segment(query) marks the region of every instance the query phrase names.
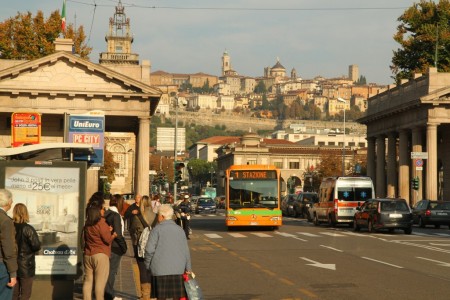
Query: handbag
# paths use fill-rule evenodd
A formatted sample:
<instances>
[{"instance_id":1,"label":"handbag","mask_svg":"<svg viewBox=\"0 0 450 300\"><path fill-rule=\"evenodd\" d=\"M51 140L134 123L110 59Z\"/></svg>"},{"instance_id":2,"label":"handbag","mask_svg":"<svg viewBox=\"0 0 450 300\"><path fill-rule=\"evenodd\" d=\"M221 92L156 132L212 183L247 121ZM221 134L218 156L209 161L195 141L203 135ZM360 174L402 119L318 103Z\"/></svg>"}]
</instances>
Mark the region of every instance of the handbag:
<instances>
[{"instance_id":1,"label":"handbag","mask_svg":"<svg viewBox=\"0 0 450 300\"><path fill-rule=\"evenodd\" d=\"M187 298L190 300L203 300L203 294L201 289L196 279L195 278L195 274L191 272L191 273L187 274L187 273L183 274L185 290L186 290Z\"/></svg>"}]
</instances>

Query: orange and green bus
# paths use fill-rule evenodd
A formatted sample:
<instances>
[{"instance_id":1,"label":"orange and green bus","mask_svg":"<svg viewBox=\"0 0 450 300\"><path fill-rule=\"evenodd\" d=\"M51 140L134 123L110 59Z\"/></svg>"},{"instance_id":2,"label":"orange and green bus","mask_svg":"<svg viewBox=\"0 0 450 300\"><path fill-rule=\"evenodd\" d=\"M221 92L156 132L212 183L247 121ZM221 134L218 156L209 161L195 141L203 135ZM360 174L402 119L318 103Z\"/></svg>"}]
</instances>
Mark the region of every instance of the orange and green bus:
<instances>
[{"instance_id":1,"label":"orange and green bus","mask_svg":"<svg viewBox=\"0 0 450 300\"><path fill-rule=\"evenodd\" d=\"M226 172L225 184L226 190L226 225L230 230L231 227L248 226L268 226L275 229L282 225L282 215L280 207L281 189L281 181L280 170L271 165L232 165Z\"/></svg>"}]
</instances>

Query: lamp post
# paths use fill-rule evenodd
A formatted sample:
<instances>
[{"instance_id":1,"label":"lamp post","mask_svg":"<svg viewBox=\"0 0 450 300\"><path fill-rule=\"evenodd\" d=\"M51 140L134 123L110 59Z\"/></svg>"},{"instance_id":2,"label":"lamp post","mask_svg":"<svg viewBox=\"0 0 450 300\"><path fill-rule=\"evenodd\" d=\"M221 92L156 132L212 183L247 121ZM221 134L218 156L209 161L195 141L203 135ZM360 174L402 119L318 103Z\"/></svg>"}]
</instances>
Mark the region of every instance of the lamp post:
<instances>
[{"instance_id":1,"label":"lamp post","mask_svg":"<svg viewBox=\"0 0 450 300\"><path fill-rule=\"evenodd\" d=\"M174 97L175 103L175 128L174 139L175 137L174 144L174 175L175 177L175 168L177 161L177 139L178 119L178 98L176 94L177 93L172 92L171 95L172 96ZM174 183L173 188L174 186L173 199L174 203L176 203L177 199L177 183L174 177Z\"/></svg>"},{"instance_id":2,"label":"lamp post","mask_svg":"<svg viewBox=\"0 0 450 300\"><path fill-rule=\"evenodd\" d=\"M343 142L342 159L342 176L345 176L345 133L345 125L346 120L345 113L345 106L346 102L345 100L341 98L337 98L338 102L340 102L344 103L343 114L344 117L343 122Z\"/></svg>"}]
</instances>

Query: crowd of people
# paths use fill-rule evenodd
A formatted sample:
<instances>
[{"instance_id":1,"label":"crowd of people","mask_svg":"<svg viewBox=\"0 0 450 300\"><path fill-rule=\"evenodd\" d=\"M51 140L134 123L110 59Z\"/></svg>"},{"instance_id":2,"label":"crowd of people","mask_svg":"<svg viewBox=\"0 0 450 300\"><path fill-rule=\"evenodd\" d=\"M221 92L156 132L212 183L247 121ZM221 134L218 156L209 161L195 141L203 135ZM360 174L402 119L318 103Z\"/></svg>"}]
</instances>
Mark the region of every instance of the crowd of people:
<instances>
[{"instance_id":1,"label":"crowd of people","mask_svg":"<svg viewBox=\"0 0 450 300\"><path fill-rule=\"evenodd\" d=\"M125 229L129 232L135 260L139 270L140 300L161 299L187 299L183 276L192 272L190 254L187 239L189 239L189 197L184 198L178 203L170 203L162 204L158 194L152 197L136 195L134 204L128 205L120 194L111 195L108 207L106 206L103 193L97 192L91 196L86 205L84 226L80 236L83 254L83 300L91 300L94 296L96 300L120 300L114 290L114 285L122 257L129 250L124 237ZM26 206L21 203L14 205L11 218L6 214L13 206L13 195L9 190L0 188L0 299L30 300L36 267L35 256L41 247L37 232L29 223L29 214ZM149 233L144 246L143 255L139 250L141 237L145 231Z\"/></svg>"}]
</instances>

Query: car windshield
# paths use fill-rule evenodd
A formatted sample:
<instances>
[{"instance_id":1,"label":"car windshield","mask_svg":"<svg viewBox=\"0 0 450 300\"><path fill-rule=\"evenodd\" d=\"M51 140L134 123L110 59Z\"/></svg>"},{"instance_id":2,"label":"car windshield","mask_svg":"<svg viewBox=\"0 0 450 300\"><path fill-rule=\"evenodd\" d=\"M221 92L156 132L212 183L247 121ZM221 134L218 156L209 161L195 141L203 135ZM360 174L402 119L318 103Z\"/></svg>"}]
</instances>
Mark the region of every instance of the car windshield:
<instances>
[{"instance_id":1,"label":"car windshield","mask_svg":"<svg viewBox=\"0 0 450 300\"><path fill-rule=\"evenodd\" d=\"M369 187L339 187L338 190L338 198L339 200L350 201L358 201L363 202L373 197L372 193L372 189Z\"/></svg>"},{"instance_id":2,"label":"car windshield","mask_svg":"<svg viewBox=\"0 0 450 300\"><path fill-rule=\"evenodd\" d=\"M259 207L264 208L278 208L277 188L278 182L276 179L272 180L238 180L230 180L229 193L229 207L235 209L244 208L255 208Z\"/></svg>"},{"instance_id":3,"label":"car windshield","mask_svg":"<svg viewBox=\"0 0 450 300\"><path fill-rule=\"evenodd\" d=\"M381 211L409 211L409 209L406 203L402 201L387 201L385 202L381 202Z\"/></svg>"},{"instance_id":4,"label":"car windshield","mask_svg":"<svg viewBox=\"0 0 450 300\"><path fill-rule=\"evenodd\" d=\"M199 199L197 203L201 206L202 205L213 205L214 203L213 199L209 198L202 198L200 199Z\"/></svg>"}]
</instances>

